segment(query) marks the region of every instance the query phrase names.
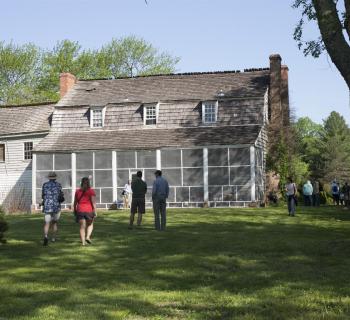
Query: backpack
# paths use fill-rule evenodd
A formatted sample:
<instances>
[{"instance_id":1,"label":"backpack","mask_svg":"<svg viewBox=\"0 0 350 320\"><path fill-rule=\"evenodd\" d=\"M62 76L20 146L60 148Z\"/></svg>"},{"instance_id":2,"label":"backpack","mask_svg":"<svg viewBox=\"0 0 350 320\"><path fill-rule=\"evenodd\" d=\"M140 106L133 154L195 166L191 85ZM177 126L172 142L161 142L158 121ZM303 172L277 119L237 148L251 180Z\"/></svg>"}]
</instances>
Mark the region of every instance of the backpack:
<instances>
[{"instance_id":1,"label":"backpack","mask_svg":"<svg viewBox=\"0 0 350 320\"><path fill-rule=\"evenodd\" d=\"M332 192L333 194L337 194L338 192L338 186L337 185L333 185L332 188Z\"/></svg>"}]
</instances>

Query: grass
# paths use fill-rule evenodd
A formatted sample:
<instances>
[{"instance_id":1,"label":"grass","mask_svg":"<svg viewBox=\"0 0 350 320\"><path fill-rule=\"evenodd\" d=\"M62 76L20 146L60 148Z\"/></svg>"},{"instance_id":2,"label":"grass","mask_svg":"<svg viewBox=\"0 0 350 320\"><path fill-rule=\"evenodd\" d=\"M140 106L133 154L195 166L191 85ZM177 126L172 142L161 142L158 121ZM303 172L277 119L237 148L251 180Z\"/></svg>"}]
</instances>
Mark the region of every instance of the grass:
<instances>
[{"instance_id":1,"label":"grass","mask_svg":"<svg viewBox=\"0 0 350 320\"><path fill-rule=\"evenodd\" d=\"M96 223L93 246L83 247L79 245L78 228L70 214L63 214L60 223L59 242L42 247L42 215L7 216L10 228L6 236L8 244L0 246L0 319L66 319L199 319L270 319L350 319L350 290L349 286L350 258L350 212L330 207L317 208L298 208L300 214L294 218L286 216L286 208L242 209L189 209L168 211L168 228L166 232L154 232L152 212L147 212L143 227L139 230L127 230L128 213L124 211L111 212L100 214Z\"/></svg>"}]
</instances>

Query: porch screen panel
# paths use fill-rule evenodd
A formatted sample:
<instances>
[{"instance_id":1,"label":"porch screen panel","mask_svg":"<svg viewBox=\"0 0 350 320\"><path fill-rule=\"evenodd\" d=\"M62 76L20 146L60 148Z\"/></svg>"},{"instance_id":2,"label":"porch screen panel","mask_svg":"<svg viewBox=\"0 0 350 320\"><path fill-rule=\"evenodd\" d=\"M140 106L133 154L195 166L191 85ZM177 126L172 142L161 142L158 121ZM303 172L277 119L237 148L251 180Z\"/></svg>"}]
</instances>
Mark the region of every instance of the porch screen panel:
<instances>
[{"instance_id":1,"label":"porch screen panel","mask_svg":"<svg viewBox=\"0 0 350 320\"><path fill-rule=\"evenodd\" d=\"M150 150L152 151L137 151L137 167L140 168L156 168L157 164L156 163L156 151L154 150Z\"/></svg>"},{"instance_id":2,"label":"porch screen panel","mask_svg":"<svg viewBox=\"0 0 350 320\"><path fill-rule=\"evenodd\" d=\"M79 170L85 170L89 169L92 170L93 168L93 153L91 152L85 152L83 153L77 153L76 156L76 169Z\"/></svg>"},{"instance_id":3,"label":"porch screen panel","mask_svg":"<svg viewBox=\"0 0 350 320\"><path fill-rule=\"evenodd\" d=\"M53 154L37 154L36 159L37 159L36 162L37 170L40 170L53 171Z\"/></svg>"},{"instance_id":4,"label":"porch screen panel","mask_svg":"<svg viewBox=\"0 0 350 320\"><path fill-rule=\"evenodd\" d=\"M135 151L117 151L117 169L134 168L136 167L136 158Z\"/></svg>"},{"instance_id":5,"label":"porch screen panel","mask_svg":"<svg viewBox=\"0 0 350 320\"><path fill-rule=\"evenodd\" d=\"M163 169L164 168L181 168L181 150L179 149L171 150L170 148L169 150L165 149L166 150L161 150L161 161L162 171Z\"/></svg>"},{"instance_id":6,"label":"porch screen panel","mask_svg":"<svg viewBox=\"0 0 350 320\"><path fill-rule=\"evenodd\" d=\"M57 181L61 184L63 192L65 195L65 201L62 203L65 204L71 203L72 178L71 165L71 154L69 153L57 153L55 154L54 155L54 171L56 172L57 176Z\"/></svg>"},{"instance_id":7,"label":"porch screen panel","mask_svg":"<svg viewBox=\"0 0 350 320\"><path fill-rule=\"evenodd\" d=\"M100 152L95 152L95 169L112 169L112 152L110 151L98 151Z\"/></svg>"},{"instance_id":8,"label":"porch screen panel","mask_svg":"<svg viewBox=\"0 0 350 320\"><path fill-rule=\"evenodd\" d=\"M251 201L251 178L250 155L250 150L249 146L244 148L230 148L229 151L230 177L230 185L236 187L231 189L232 194L229 195L230 189L224 189L225 194L223 197L236 199L233 201Z\"/></svg>"}]
</instances>

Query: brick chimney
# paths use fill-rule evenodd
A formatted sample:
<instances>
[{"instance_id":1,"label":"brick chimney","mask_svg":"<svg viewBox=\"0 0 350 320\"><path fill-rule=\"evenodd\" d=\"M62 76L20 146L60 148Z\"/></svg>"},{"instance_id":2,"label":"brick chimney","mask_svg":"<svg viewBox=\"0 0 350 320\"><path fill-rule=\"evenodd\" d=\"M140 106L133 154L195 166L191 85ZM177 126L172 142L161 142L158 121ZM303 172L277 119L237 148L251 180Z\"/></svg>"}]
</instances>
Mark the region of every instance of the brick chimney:
<instances>
[{"instance_id":1,"label":"brick chimney","mask_svg":"<svg viewBox=\"0 0 350 320\"><path fill-rule=\"evenodd\" d=\"M281 89L281 56L278 54L273 54L269 56L270 62L270 77L269 100L269 116L270 124L275 125L278 127L282 124L282 112Z\"/></svg>"},{"instance_id":2,"label":"brick chimney","mask_svg":"<svg viewBox=\"0 0 350 320\"><path fill-rule=\"evenodd\" d=\"M282 65L281 68L281 101L283 120L283 124L284 126L288 126L290 122L290 118L289 99L288 78L288 73L289 69L287 65Z\"/></svg>"},{"instance_id":3,"label":"brick chimney","mask_svg":"<svg viewBox=\"0 0 350 320\"><path fill-rule=\"evenodd\" d=\"M76 78L73 74L67 73L61 73L60 76L60 98L63 98L68 91L73 87L77 80Z\"/></svg>"}]
</instances>

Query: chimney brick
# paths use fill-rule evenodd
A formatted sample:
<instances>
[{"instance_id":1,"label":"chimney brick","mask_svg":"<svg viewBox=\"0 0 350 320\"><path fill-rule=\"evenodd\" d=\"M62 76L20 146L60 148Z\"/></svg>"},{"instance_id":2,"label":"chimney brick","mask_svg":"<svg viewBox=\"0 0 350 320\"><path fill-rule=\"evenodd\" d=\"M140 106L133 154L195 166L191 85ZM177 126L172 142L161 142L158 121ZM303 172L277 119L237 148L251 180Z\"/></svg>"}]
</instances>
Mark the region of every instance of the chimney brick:
<instances>
[{"instance_id":1,"label":"chimney brick","mask_svg":"<svg viewBox=\"0 0 350 320\"><path fill-rule=\"evenodd\" d=\"M269 110L270 122L274 127L276 124L277 128L281 123L282 119L282 114L281 91L281 56L278 54L270 55L270 77L269 100Z\"/></svg>"},{"instance_id":2,"label":"chimney brick","mask_svg":"<svg viewBox=\"0 0 350 320\"><path fill-rule=\"evenodd\" d=\"M61 73L60 76L60 97L63 98L68 91L73 87L77 80L75 76L73 74L67 73Z\"/></svg>"},{"instance_id":3,"label":"chimney brick","mask_svg":"<svg viewBox=\"0 0 350 320\"><path fill-rule=\"evenodd\" d=\"M286 65L282 65L281 68L281 101L283 120L283 124L284 126L288 126L290 122L289 98L288 73L289 69Z\"/></svg>"}]
</instances>

